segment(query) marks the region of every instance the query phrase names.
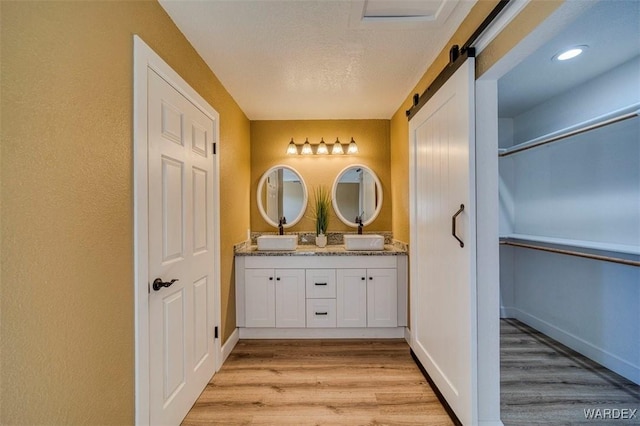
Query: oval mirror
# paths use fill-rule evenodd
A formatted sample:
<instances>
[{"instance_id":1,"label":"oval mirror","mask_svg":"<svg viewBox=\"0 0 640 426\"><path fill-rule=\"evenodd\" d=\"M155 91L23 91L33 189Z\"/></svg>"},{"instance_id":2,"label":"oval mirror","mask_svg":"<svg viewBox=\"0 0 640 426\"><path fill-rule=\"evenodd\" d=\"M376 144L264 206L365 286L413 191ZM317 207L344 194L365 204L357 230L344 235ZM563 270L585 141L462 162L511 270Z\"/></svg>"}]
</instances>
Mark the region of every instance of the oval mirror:
<instances>
[{"instance_id":1,"label":"oval mirror","mask_svg":"<svg viewBox=\"0 0 640 426\"><path fill-rule=\"evenodd\" d=\"M257 190L257 202L260 213L266 222L272 226L277 227L281 218L285 218L286 222L283 226L285 229L294 225L303 217L307 204L307 188L300 174L294 169L288 166L280 165L271 168L264 173L259 182Z\"/></svg>"},{"instance_id":2,"label":"oval mirror","mask_svg":"<svg viewBox=\"0 0 640 426\"><path fill-rule=\"evenodd\" d=\"M375 173L367 167L362 165L351 165L341 171L334 182L332 192L334 210L341 221L349 226L358 227L357 219L361 219L364 227L373 222L381 210L383 193L381 184Z\"/></svg>"}]
</instances>

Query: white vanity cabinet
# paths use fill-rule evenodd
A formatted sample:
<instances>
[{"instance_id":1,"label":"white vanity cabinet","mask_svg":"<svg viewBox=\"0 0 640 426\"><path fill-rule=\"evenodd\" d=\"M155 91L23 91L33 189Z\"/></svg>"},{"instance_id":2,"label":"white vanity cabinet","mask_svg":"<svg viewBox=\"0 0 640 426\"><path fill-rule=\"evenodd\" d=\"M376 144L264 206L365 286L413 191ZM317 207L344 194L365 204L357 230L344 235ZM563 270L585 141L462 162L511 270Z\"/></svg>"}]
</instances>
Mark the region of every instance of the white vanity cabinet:
<instances>
[{"instance_id":1,"label":"white vanity cabinet","mask_svg":"<svg viewBox=\"0 0 640 426\"><path fill-rule=\"evenodd\" d=\"M279 328L302 327L306 326L305 309L305 269L285 269L249 268L244 270L244 278L245 286L244 291L246 322L246 327L275 327Z\"/></svg>"},{"instance_id":2,"label":"white vanity cabinet","mask_svg":"<svg viewBox=\"0 0 640 426\"><path fill-rule=\"evenodd\" d=\"M397 274L395 269L387 268L378 268L374 269L367 269L367 327L394 327L398 325L397 316L398 305L397 298Z\"/></svg>"},{"instance_id":3,"label":"white vanity cabinet","mask_svg":"<svg viewBox=\"0 0 640 426\"><path fill-rule=\"evenodd\" d=\"M264 254L236 255L236 302L237 322L241 338L309 338L404 337L404 329L407 325L407 256L403 254L395 255L326 255Z\"/></svg>"},{"instance_id":4,"label":"white vanity cabinet","mask_svg":"<svg viewBox=\"0 0 640 426\"><path fill-rule=\"evenodd\" d=\"M306 306L307 328L336 328L336 270L332 268L326 269L306 269Z\"/></svg>"},{"instance_id":5,"label":"white vanity cabinet","mask_svg":"<svg viewBox=\"0 0 640 426\"><path fill-rule=\"evenodd\" d=\"M367 296L366 269L340 269L337 273L337 290L339 296L337 306L337 327L367 327Z\"/></svg>"},{"instance_id":6,"label":"white vanity cabinet","mask_svg":"<svg viewBox=\"0 0 640 426\"><path fill-rule=\"evenodd\" d=\"M397 313L398 309L397 288L397 268L373 268L369 269L342 269L337 272L337 287L339 295L337 307L337 327L396 327L398 323Z\"/></svg>"},{"instance_id":7,"label":"white vanity cabinet","mask_svg":"<svg viewBox=\"0 0 640 426\"><path fill-rule=\"evenodd\" d=\"M275 292L274 269L247 269L243 271L244 277L244 286L243 297L245 301L246 323L246 327L275 327Z\"/></svg>"}]
</instances>

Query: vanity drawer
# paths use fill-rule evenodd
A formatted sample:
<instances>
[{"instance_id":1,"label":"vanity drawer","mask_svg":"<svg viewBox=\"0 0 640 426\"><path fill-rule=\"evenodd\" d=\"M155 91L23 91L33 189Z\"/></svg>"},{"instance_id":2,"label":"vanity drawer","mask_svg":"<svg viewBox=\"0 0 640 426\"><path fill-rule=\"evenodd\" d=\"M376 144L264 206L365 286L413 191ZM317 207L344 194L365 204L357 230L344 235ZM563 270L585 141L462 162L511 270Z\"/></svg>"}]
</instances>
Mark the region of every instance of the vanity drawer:
<instances>
[{"instance_id":1,"label":"vanity drawer","mask_svg":"<svg viewBox=\"0 0 640 426\"><path fill-rule=\"evenodd\" d=\"M336 298L336 269L306 269L306 299L319 298Z\"/></svg>"},{"instance_id":2,"label":"vanity drawer","mask_svg":"<svg viewBox=\"0 0 640 426\"><path fill-rule=\"evenodd\" d=\"M307 299L306 304L307 328L336 328L336 299Z\"/></svg>"}]
</instances>

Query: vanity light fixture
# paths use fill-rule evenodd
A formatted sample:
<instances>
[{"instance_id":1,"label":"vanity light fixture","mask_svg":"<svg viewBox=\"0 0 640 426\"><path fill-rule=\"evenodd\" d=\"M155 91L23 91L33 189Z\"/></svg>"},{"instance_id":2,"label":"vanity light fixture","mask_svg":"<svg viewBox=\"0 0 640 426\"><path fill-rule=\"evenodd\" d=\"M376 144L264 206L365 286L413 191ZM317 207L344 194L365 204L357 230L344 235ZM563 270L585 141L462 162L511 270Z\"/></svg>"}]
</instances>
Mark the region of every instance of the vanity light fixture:
<instances>
[{"instance_id":1,"label":"vanity light fixture","mask_svg":"<svg viewBox=\"0 0 640 426\"><path fill-rule=\"evenodd\" d=\"M334 144L333 145L331 153L333 155L339 155L344 154L344 151L342 145L337 137L336 140Z\"/></svg>"},{"instance_id":2,"label":"vanity light fixture","mask_svg":"<svg viewBox=\"0 0 640 426\"><path fill-rule=\"evenodd\" d=\"M347 153L350 154L354 154L358 152L358 148L357 145L352 137L348 147Z\"/></svg>"},{"instance_id":3,"label":"vanity light fixture","mask_svg":"<svg viewBox=\"0 0 640 426\"><path fill-rule=\"evenodd\" d=\"M578 46L574 46L570 48L564 50L555 55L554 55L553 59L557 61L564 61L575 58L584 52L588 47L587 45L580 45Z\"/></svg>"},{"instance_id":4,"label":"vanity light fixture","mask_svg":"<svg viewBox=\"0 0 640 426\"><path fill-rule=\"evenodd\" d=\"M326 144L323 139L322 137L321 140L316 150L316 154L320 155L324 155L329 154L329 152Z\"/></svg>"},{"instance_id":5,"label":"vanity light fixture","mask_svg":"<svg viewBox=\"0 0 640 426\"><path fill-rule=\"evenodd\" d=\"M343 155L345 152L342 144L337 137L335 143L331 146L331 150L329 150L329 146L325 143L323 137L318 145L313 145L309 142L307 137L300 151L298 151L298 147L295 143L292 137L285 152L289 155L314 155L312 154L321 155ZM355 154L359 152L358 146L352 136L352 138L347 148L347 154Z\"/></svg>"},{"instance_id":6,"label":"vanity light fixture","mask_svg":"<svg viewBox=\"0 0 640 426\"><path fill-rule=\"evenodd\" d=\"M293 140L293 138L291 138L291 140L286 151L288 155L293 155L298 154L297 146L295 144Z\"/></svg>"},{"instance_id":7,"label":"vanity light fixture","mask_svg":"<svg viewBox=\"0 0 640 426\"><path fill-rule=\"evenodd\" d=\"M308 138L306 138L305 142L303 145L301 152L301 154L305 155L309 155L313 154L313 152L310 144L308 140Z\"/></svg>"}]
</instances>

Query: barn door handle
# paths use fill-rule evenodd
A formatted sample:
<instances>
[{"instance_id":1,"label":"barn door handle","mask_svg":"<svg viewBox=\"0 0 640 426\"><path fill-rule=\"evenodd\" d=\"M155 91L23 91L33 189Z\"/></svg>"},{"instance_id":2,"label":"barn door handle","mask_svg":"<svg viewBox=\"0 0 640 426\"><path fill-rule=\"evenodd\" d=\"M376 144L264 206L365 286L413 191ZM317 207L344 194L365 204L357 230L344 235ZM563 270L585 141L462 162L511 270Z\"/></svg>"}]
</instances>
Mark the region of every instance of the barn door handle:
<instances>
[{"instance_id":1,"label":"barn door handle","mask_svg":"<svg viewBox=\"0 0 640 426\"><path fill-rule=\"evenodd\" d=\"M459 214L463 212L464 210L464 204L461 204L459 209L452 217L452 236L460 243L460 247L464 247L464 242L457 236L456 231L456 220Z\"/></svg>"},{"instance_id":2,"label":"barn door handle","mask_svg":"<svg viewBox=\"0 0 640 426\"><path fill-rule=\"evenodd\" d=\"M163 282L161 278L157 278L153 281L152 286L154 291L159 291L161 288L166 287L170 287L174 282L178 281L178 279L174 279L169 282Z\"/></svg>"}]
</instances>

